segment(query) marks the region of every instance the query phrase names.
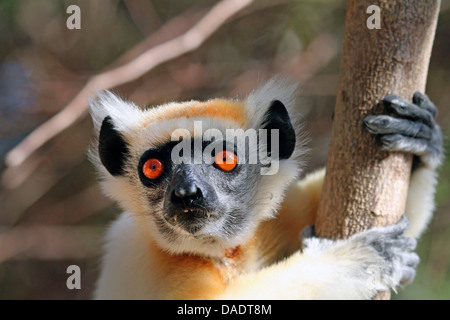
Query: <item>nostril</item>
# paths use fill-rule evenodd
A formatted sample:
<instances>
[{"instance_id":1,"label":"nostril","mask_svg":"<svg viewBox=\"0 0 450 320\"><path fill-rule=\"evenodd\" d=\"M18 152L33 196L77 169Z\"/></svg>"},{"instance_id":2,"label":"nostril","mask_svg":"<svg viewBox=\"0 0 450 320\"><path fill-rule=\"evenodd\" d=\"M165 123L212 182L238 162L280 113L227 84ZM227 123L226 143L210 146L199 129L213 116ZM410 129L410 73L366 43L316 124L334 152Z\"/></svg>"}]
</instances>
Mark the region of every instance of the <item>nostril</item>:
<instances>
[{"instance_id":1,"label":"nostril","mask_svg":"<svg viewBox=\"0 0 450 320\"><path fill-rule=\"evenodd\" d=\"M192 198L194 201L199 199L203 198L203 196L202 192L200 188L196 188L196 192L192 195Z\"/></svg>"},{"instance_id":2,"label":"nostril","mask_svg":"<svg viewBox=\"0 0 450 320\"><path fill-rule=\"evenodd\" d=\"M176 190L174 190L171 195L170 200L174 205L179 205L177 206L183 205L184 202L183 201L184 196L182 196L180 192Z\"/></svg>"}]
</instances>

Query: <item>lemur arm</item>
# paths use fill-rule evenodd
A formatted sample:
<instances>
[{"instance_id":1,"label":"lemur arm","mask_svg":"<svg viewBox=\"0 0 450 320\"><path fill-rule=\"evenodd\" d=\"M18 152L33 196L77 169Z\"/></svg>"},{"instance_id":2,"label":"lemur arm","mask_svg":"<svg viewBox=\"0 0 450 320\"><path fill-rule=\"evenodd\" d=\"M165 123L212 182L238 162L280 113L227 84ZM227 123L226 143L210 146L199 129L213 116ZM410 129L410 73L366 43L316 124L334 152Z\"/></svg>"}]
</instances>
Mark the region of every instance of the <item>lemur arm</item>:
<instances>
[{"instance_id":1,"label":"lemur arm","mask_svg":"<svg viewBox=\"0 0 450 320\"><path fill-rule=\"evenodd\" d=\"M284 221L277 224L290 227L288 229L284 229L287 233L289 238L298 240L298 236L305 227L314 223L321 194L321 190L326 170L323 168L306 176L305 178L291 186L282 207L279 218ZM411 175L408 192L405 213L410 221L410 227L406 230L406 235L416 238L420 236L427 226L432 216L434 208L434 198L437 182L437 177L436 170L428 167L422 167L414 170ZM298 223L295 225L291 224L294 220Z\"/></svg>"},{"instance_id":2,"label":"lemur arm","mask_svg":"<svg viewBox=\"0 0 450 320\"><path fill-rule=\"evenodd\" d=\"M411 281L415 273L414 268L418 262L417 254L409 252L415 248L415 240L401 235L409 224L406 217L395 225L384 228L376 228L356 235L347 240L333 241L325 239L313 238L305 239L306 247L302 253L298 252L286 259L256 272L243 275L232 282L218 299L369 299L379 291L397 287L401 283ZM387 237L391 241L385 241Z\"/></svg>"}]
</instances>

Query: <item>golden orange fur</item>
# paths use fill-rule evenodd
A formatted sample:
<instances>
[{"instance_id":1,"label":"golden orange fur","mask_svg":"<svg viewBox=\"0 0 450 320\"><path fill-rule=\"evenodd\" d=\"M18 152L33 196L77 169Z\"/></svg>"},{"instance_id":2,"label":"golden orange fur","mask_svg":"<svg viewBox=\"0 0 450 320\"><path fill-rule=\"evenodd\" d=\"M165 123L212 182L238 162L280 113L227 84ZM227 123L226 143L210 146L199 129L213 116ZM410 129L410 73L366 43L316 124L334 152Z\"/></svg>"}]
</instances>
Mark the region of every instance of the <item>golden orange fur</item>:
<instances>
[{"instance_id":1,"label":"golden orange fur","mask_svg":"<svg viewBox=\"0 0 450 320\"><path fill-rule=\"evenodd\" d=\"M184 118L204 117L214 119L230 120L240 126L244 126L247 122L247 115L245 109L241 101L233 101L222 99L213 99L204 102L196 101L191 101L183 103L174 103L159 107L160 108L150 109L145 115L145 117L142 123L146 125L158 121L176 119L186 117Z\"/></svg>"}]
</instances>

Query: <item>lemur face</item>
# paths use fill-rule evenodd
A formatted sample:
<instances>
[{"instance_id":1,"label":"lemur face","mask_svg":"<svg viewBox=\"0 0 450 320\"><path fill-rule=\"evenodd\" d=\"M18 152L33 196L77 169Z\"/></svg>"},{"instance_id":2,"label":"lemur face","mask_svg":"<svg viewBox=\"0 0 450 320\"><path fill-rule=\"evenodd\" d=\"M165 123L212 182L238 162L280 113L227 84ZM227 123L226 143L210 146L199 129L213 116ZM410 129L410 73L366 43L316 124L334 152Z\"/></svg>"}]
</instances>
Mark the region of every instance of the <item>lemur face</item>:
<instances>
[{"instance_id":1,"label":"lemur face","mask_svg":"<svg viewBox=\"0 0 450 320\"><path fill-rule=\"evenodd\" d=\"M219 255L225 250L244 243L260 222L271 217L281 202L283 191L299 172L299 157L302 152L301 142L297 137L287 105L292 103L290 95L293 90L272 82L252 94L244 101L234 101L218 99L200 102L173 103L143 111L109 93L101 94L99 99L91 104L91 112L99 134L98 148L93 150L92 157L104 176L103 186L107 194L119 202L123 208L133 214L139 222L164 249L178 253L195 253L211 255Z\"/></svg>"},{"instance_id":2,"label":"lemur face","mask_svg":"<svg viewBox=\"0 0 450 320\"><path fill-rule=\"evenodd\" d=\"M235 149L223 141L205 141L198 138L193 138L186 142L192 145L190 155L182 154L184 162L180 163L173 156L175 148L179 147L179 142L169 142L159 147L146 150L141 157L137 166L140 182L146 191L149 204L154 209L159 209L152 211L159 233L166 235L180 235L213 242L221 238L226 239L235 237L253 218L249 213L249 209L255 206L254 201L257 186L261 179L261 175L257 173L258 164L250 164L245 161L238 161ZM199 163L195 163L195 144L200 146L199 151L203 154L216 143L216 148L212 148L210 159L199 159Z\"/></svg>"}]
</instances>

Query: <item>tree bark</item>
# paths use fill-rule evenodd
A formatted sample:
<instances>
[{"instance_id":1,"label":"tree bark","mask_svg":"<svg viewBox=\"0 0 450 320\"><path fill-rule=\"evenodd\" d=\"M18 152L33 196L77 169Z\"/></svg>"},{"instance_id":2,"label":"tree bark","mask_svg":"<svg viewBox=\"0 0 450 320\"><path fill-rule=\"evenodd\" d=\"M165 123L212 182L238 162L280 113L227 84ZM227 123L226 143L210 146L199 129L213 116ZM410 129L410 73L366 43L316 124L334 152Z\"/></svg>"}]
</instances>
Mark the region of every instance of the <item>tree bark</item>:
<instances>
[{"instance_id":1,"label":"tree bark","mask_svg":"<svg viewBox=\"0 0 450 320\"><path fill-rule=\"evenodd\" d=\"M343 50L334 120L325 180L316 223L316 231L319 236L329 238L346 238L353 234L375 226L383 226L397 222L404 212L412 160L412 156L402 153L389 153L381 150L374 137L363 129L362 120L367 116L384 112L381 101L387 93L397 94L409 100L415 91L424 92L428 68L440 4L440 0L383 0L375 2L371 0L348 0L345 27ZM380 7L381 29L369 29L365 23L371 15L365 12L373 3ZM388 293L381 298L390 298Z\"/></svg>"}]
</instances>

